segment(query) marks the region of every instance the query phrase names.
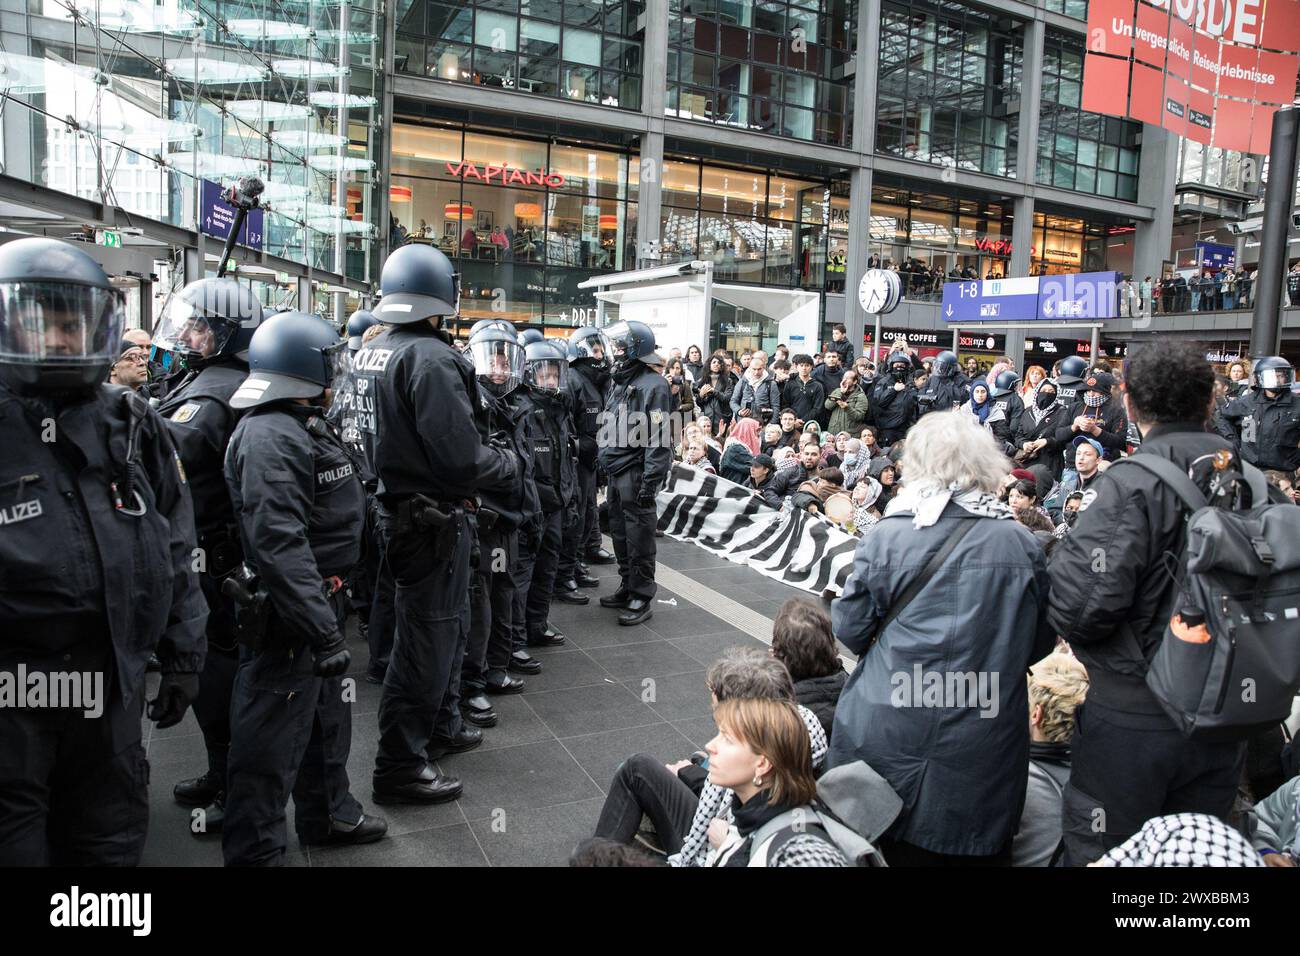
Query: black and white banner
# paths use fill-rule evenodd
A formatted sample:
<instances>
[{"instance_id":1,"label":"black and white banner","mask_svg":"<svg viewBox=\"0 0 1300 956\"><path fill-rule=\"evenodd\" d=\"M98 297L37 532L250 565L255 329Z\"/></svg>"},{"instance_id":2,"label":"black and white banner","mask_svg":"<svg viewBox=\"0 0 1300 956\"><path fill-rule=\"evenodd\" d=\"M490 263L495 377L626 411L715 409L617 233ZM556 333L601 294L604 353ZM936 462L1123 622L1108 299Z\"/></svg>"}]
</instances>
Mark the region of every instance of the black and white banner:
<instances>
[{"instance_id":1,"label":"black and white banner","mask_svg":"<svg viewBox=\"0 0 1300 956\"><path fill-rule=\"evenodd\" d=\"M745 564L767 576L817 595L829 591L839 595L848 578L859 539L809 512L778 511L764 504L749 491L729 481L684 465L675 465L658 497L659 529L673 538L694 543L737 563Z\"/></svg>"}]
</instances>

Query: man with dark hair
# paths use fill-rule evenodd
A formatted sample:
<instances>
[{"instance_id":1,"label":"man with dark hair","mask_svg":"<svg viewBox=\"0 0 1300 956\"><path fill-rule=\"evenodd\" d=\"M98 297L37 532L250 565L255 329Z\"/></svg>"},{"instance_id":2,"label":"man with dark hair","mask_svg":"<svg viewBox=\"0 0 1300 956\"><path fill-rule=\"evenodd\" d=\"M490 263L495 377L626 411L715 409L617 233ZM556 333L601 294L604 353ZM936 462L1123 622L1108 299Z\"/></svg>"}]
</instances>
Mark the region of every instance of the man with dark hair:
<instances>
[{"instance_id":1,"label":"man with dark hair","mask_svg":"<svg viewBox=\"0 0 1300 956\"><path fill-rule=\"evenodd\" d=\"M847 338L847 328L842 324L836 324L832 331L832 340L827 346L827 351L833 351L837 354L841 368L847 368L852 366L855 354L854 346Z\"/></svg>"},{"instance_id":2,"label":"man with dark hair","mask_svg":"<svg viewBox=\"0 0 1300 956\"><path fill-rule=\"evenodd\" d=\"M813 375L814 367L812 357L806 354L796 354L793 361L799 375L788 379L784 389L784 405L794 411L797 419L796 427L801 427L804 422L815 419L823 410L823 406L827 393L823 384Z\"/></svg>"},{"instance_id":3,"label":"man with dark hair","mask_svg":"<svg viewBox=\"0 0 1300 956\"><path fill-rule=\"evenodd\" d=\"M828 425L831 411L825 408L825 399L831 395L840 386L844 370L840 360L840 354L832 349L827 349L823 356L823 363L812 370L812 378L821 384L823 391L823 398L822 405L812 416L824 430Z\"/></svg>"},{"instance_id":4,"label":"man with dark hair","mask_svg":"<svg viewBox=\"0 0 1300 956\"><path fill-rule=\"evenodd\" d=\"M781 436L776 444L775 448L788 447L797 450L799 439L802 433L798 429L798 413L792 408L786 407L781 410L779 421L781 429Z\"/></svg>"},{"instance_id":5,"label":"man with dark hair","mask_svg":"<svg viewBox=\"0 0 1300 956\"><path fill-rule=\"evenodd\" d=\"M750 467L750 476L741 486L750 490L765 504L771 507L779 509L782 501L774 495L772 490L776 468L775 461L767 453L753 456Z\"/></svg>"},{"instance_id":6,"label":"man with dark hair","mask_svg":"<svg viewBox=\"0 0 1300 956\"><path fill-rule=\"evenodd\" d=\"M1172 722L1145 683L1147 667L1176 608L1177 584L1167 568L1168 557L1181 555L1186 544L1183 507L1171 489L1143 468L1118 464L1084 492L1075 525L1062 539L1050 565L1049 621L1088 669L1092 686L1078 721L1071 779L1064 795L1063 825L1066 863L1077 866L1093 861L1134 834L1150 818L1179 811L1227 816L1241 770L1243 744L1187 738ZM1204 427L1213 402L1214 373L1202 354L1189 345L1160 343L1139 347L1126 362L1124 404L1144 437L1138 454L1160 456L1183 468L1208 496L1218 481L1215 459L1232 451L1227 442Z\"/></svg>"}]
</instances>

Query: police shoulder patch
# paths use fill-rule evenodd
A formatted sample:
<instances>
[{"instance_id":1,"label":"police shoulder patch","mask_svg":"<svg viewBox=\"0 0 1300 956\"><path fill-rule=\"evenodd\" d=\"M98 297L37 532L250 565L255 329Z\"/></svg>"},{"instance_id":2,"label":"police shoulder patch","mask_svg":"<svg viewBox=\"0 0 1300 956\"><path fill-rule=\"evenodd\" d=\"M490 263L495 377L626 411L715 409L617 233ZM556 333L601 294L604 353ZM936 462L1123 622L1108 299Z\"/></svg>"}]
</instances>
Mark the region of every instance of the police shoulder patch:
<instances>
[{"instance_id":1,"label":"police shoulder patch","mask_svg":"<svg viewBox=\"0 0 1300 956\"><path fill-rule=\"evenodd\" d=\"M202 407L200 403L194 402L188 402L171 415L170 420L177 423L186 423L192 420Z\"/></svg>"}]
</instances>

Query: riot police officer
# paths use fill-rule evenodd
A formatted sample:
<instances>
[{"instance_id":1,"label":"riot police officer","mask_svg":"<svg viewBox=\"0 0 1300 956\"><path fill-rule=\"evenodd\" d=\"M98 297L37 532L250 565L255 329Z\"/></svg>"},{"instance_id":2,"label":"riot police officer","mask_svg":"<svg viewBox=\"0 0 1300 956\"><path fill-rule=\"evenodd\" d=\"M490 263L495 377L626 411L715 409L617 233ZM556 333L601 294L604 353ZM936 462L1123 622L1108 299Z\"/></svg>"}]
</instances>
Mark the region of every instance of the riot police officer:
<instances>
[{"instance_id":1,"label":"riot police officer","mask_svg":"<svg viewBox=\"0 0 1300 956\"><path fill-rule=\"evenodd\" d=\"M1016 389L1020 381L1019 375L1013 370L1007 369L998 374L990 391L991 406L990 412L997 411L1002 414L990 417L992 435L1002 443L1007 454L1013 454L1016 446L1015 439L1024 410L1024 404Z\"/></svg>"},{"instance_id":2,"label":"riot police officer","mask_svg":"<svg viewBox=\"0 0 1300 956\"><path fill-rule=\"evenodd\" d=\"M1076 405L1082 402L1081 394L1084 389L1084 376L1087 371L1087 362L1080 356L1069 356L1059 362L1057 370L1058 401L1071 412L1071 419L1077 414L1074 410Z\"/></svg>"},{"instance_id":3,"label":"riot police officer","mask_svg":"<svg viewBox=\"0 0 1300 956\"><path fill-rule=\"evenodd\" d=\"M155 649L163 665L162 686L147 712L160 728L178 724L197 693L205 655L206 606L192 565L195 540L190 490L169 432L147 400L132 390L103 383L122 337L123 300L96 261L71 245L46 238L24 238L0 245L0 529L0 672L28 674L18 685L24 695L36 673L68 691L35 707L0 706L0 865L135 865L143 852L148 820L148 767L140 738L146 665Z\"/></svg>"},{"instance_id":4,"label":"riot police officer","mask_svg":"<svg viewBox=\"0 0 1300 956\"><path fill-rule=\"evenodd\" d=\"M481 732L465 726L459 712L459 672L467 638L473 531L469 519L480 493L518 494L522 478L518 457L510 448L492 446L487 411L482 405L472 363L452 348L450 337L441 328L444 318L457 314L460 278L445 255L430 246L407 245L390 254L381 273L382 298L375 314L394 327L358 355L358 363L373 372L377 428L373 466L378 478L379 530L396 584L397 637L384 681L378 716L380 737L373 783L376 801L428 803L455 799L463 788L458 780L437 774L430 760L481 744Z\"/></svg>"},{"instance_id":5,"label":"riot police officer","mask_svg":"<svg viewBox=\"0 0 1300 956\"><path fill-rule=\"evenodd\" d=\"M625 321L603 330L614 365L611 376L613 381L600 422L598 462L608 476L609 524L619 568L620 586L616 592L599 599L602 607L621 609L618 623L629 627L651 618L656 590L655 576L657 507L655 497L666 478L672 461L671 393L667 381L650 366L657 361L653 331L642 322Z\"/></svg>"},{"instance_id":6,"label":"riot police officer","mask_svg":"<svg viewBox=\"0 0 1300 956\"><path fill-rule=\"evenodd\" d=\"M1222 417L1230 423L1239 436L1240 453L1245 460L1261 469L1274 469L1290 473L1300 467L1300 397L1291 390L1296 376L1293 368L1283 357L1271 356L1256 360L1251 377L1252 389L1228 402L1222 410Z\"/></svg>"},{"instance_id":7,"label":"riot police officer","mask_svg":"<svg viewBox=\"0 0 1300 956\"><path fill-rule=\"evenodd\" d=\"M220 583L242 560L239 538L223 472L226 449L241 413L230 406L231 397L247 375L247 354L251 337L263 318L263 308L248 288L229 278L209 278L189 283L169 301L154 342L172 357L171 367L180 374L159 406L186 469L193 497L195 521L203 562L200 580L209 609L207 627L208 657L200 679L200 693L193 710L204 739L208 767L203 775L176 783L173 798L184 807L204 807L205 832L221 829L227 760L230 743L230 699L238 663L233 602L221 592Z\"/></svg>"},{"instance_id":8,"label":"riot police officer","mask_svg":"<svg viewBox=\"0 0 1300 956\"><path fill-rule=\"evenodd\" d=\"M933 361L930 374L924 387L917 396L918 418L931 411L947 411L960 406L968 396L966 378L960 371L956 354L949 350L945 350L937 355Z\"/></svg>"},{"instance_id":9,"label":"riot police officer","mask_svg":"<svg viewBox=\"0 0 1300 956\"><path fill-rule=\"evenodd\" d=\"M355 312L350 316L346 325L346 333L348 341L348 348L353 354L363 346L363 338L367 330L378 323L378 319L368 310L363 309Z\"/></svg>"},{"instance_id":10,"label":"riot police officer","mask_svg":"<svg viewBox=\"0 0 1300 956\"><path fill-rule=\"evenodd\" d=\"M568 370L567 355L563 348L545 341L535 341L525 347L525 379L528 389L523 401L530 424L531 443L530 456L541 509L541 523L522 532L515 578L516 586L512 621L515 651L526 651L527 647L559 646L565 642L564 636L549 624L548 618L562 541L565 512L575 493L576 478L570 446L566 381Z\"/></svg>"},{"instance_id":11,"label":"riot police officer","mask_svg":"<svg viewBox=\"0 0 1300 956\"><path fill-rule=\"evenodd\" d=\"M541 665L524 652L514 652L515 569L518 564L520 529L540 523L542 515L533 475L531 457L531 420L520 396L523 386L525 354L510 323L502 321L483 325L470 336L469 349L481 387L480 397L489 412L491 435L518 453L525 476L517 497L495 492L484 493L476 519L480 555L471 590L470 635L461 674L461 711L466 721L485 728L497 724L498 716L487 695L517 693L524 689L524 682L510 676L510 671L539 673Z\"/></svg>"},{"instance_id":12,"label":"riot police officer","mask_svg":"<svg viewBox=\"0 0 1300 956\"><path fill-rule=\"evenodd\" d=\"M869 398L869 405L876 424L880 430L879 443L887 446L902 438L918 417L917 390L912 381L913 362L906 352L896 351L889 355L884 374L880 375L873 386Z\"/></svg>"},{"instance_id":13,"label":"riot police officer","mask_svg":"<svg viewBox=\"0 0 1300 956\"><path fill-rule=\"evenodd\" d=\"M227 787L227 816L221 837L226 865L280 865L286 856L285 811L291 792L295 802L295 828L305 844L367 843L382 838L388 827L383 819L365 815L350 790L346 767L351 741L350 704L344 699L342 677L351 661L344 637L343 585L359 561L364 492L349 451L324 414L344 343L325 320L299 312L283 312L268 319L253 335L249 351L250 373L231 399L232 407L251 410L236 427L227 452L225 474L244 549L244 567L231 583L244 587L239 614L244 646L231 703L231 743Z\"/></svg>"},{"instance_id":14,"label":"riot police officer","mask_svg":"<svg viewBox=\"0 0 1300 956\"><path fill-rule=\"evenodd\" d=\"M577 485L571 521L566 524L555 593L556 598L567 603L586 604L588 599L578 588L598 587L599 581L586 570L581 558L600 563L609 563L613 558L602 546L597 515L597 440L600 418L609 386L609 364L604 353L604 343L598 329L586 327L575 330L569 341L570 374L567 381L572 415L571 428L578 444L575 457Z\"/></svg>"}]
</instances>

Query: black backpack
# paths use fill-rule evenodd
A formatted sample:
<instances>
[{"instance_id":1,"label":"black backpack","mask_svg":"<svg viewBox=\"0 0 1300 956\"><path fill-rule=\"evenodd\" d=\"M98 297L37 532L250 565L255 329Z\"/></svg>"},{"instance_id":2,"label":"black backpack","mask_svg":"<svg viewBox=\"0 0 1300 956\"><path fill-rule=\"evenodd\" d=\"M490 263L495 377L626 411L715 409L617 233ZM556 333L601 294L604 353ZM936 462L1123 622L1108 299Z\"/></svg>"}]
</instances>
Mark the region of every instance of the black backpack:
<instances>
[{"instance_id":1,"label":"black backpack","mask_svg":"<svg viewBox=\"0 0 1300 956\"><path fill-rule=\"evenodd\" d=\"M1145 683L1177 726L1189 737L1224 740L1242 739L1289 716L1300 682L1300 508L1293 504L1269 504L1264 474L1246 462L1235 461L1251 494L1251 508L1231 511L1213 505L1187 473L1169 460L1153 455L1136 455L1115 464L1140 466L1174 490L1186 510L1186 543L1179 569L1179 583L1163 638L1150 661Z\"/></svg>"}]
</instances>

